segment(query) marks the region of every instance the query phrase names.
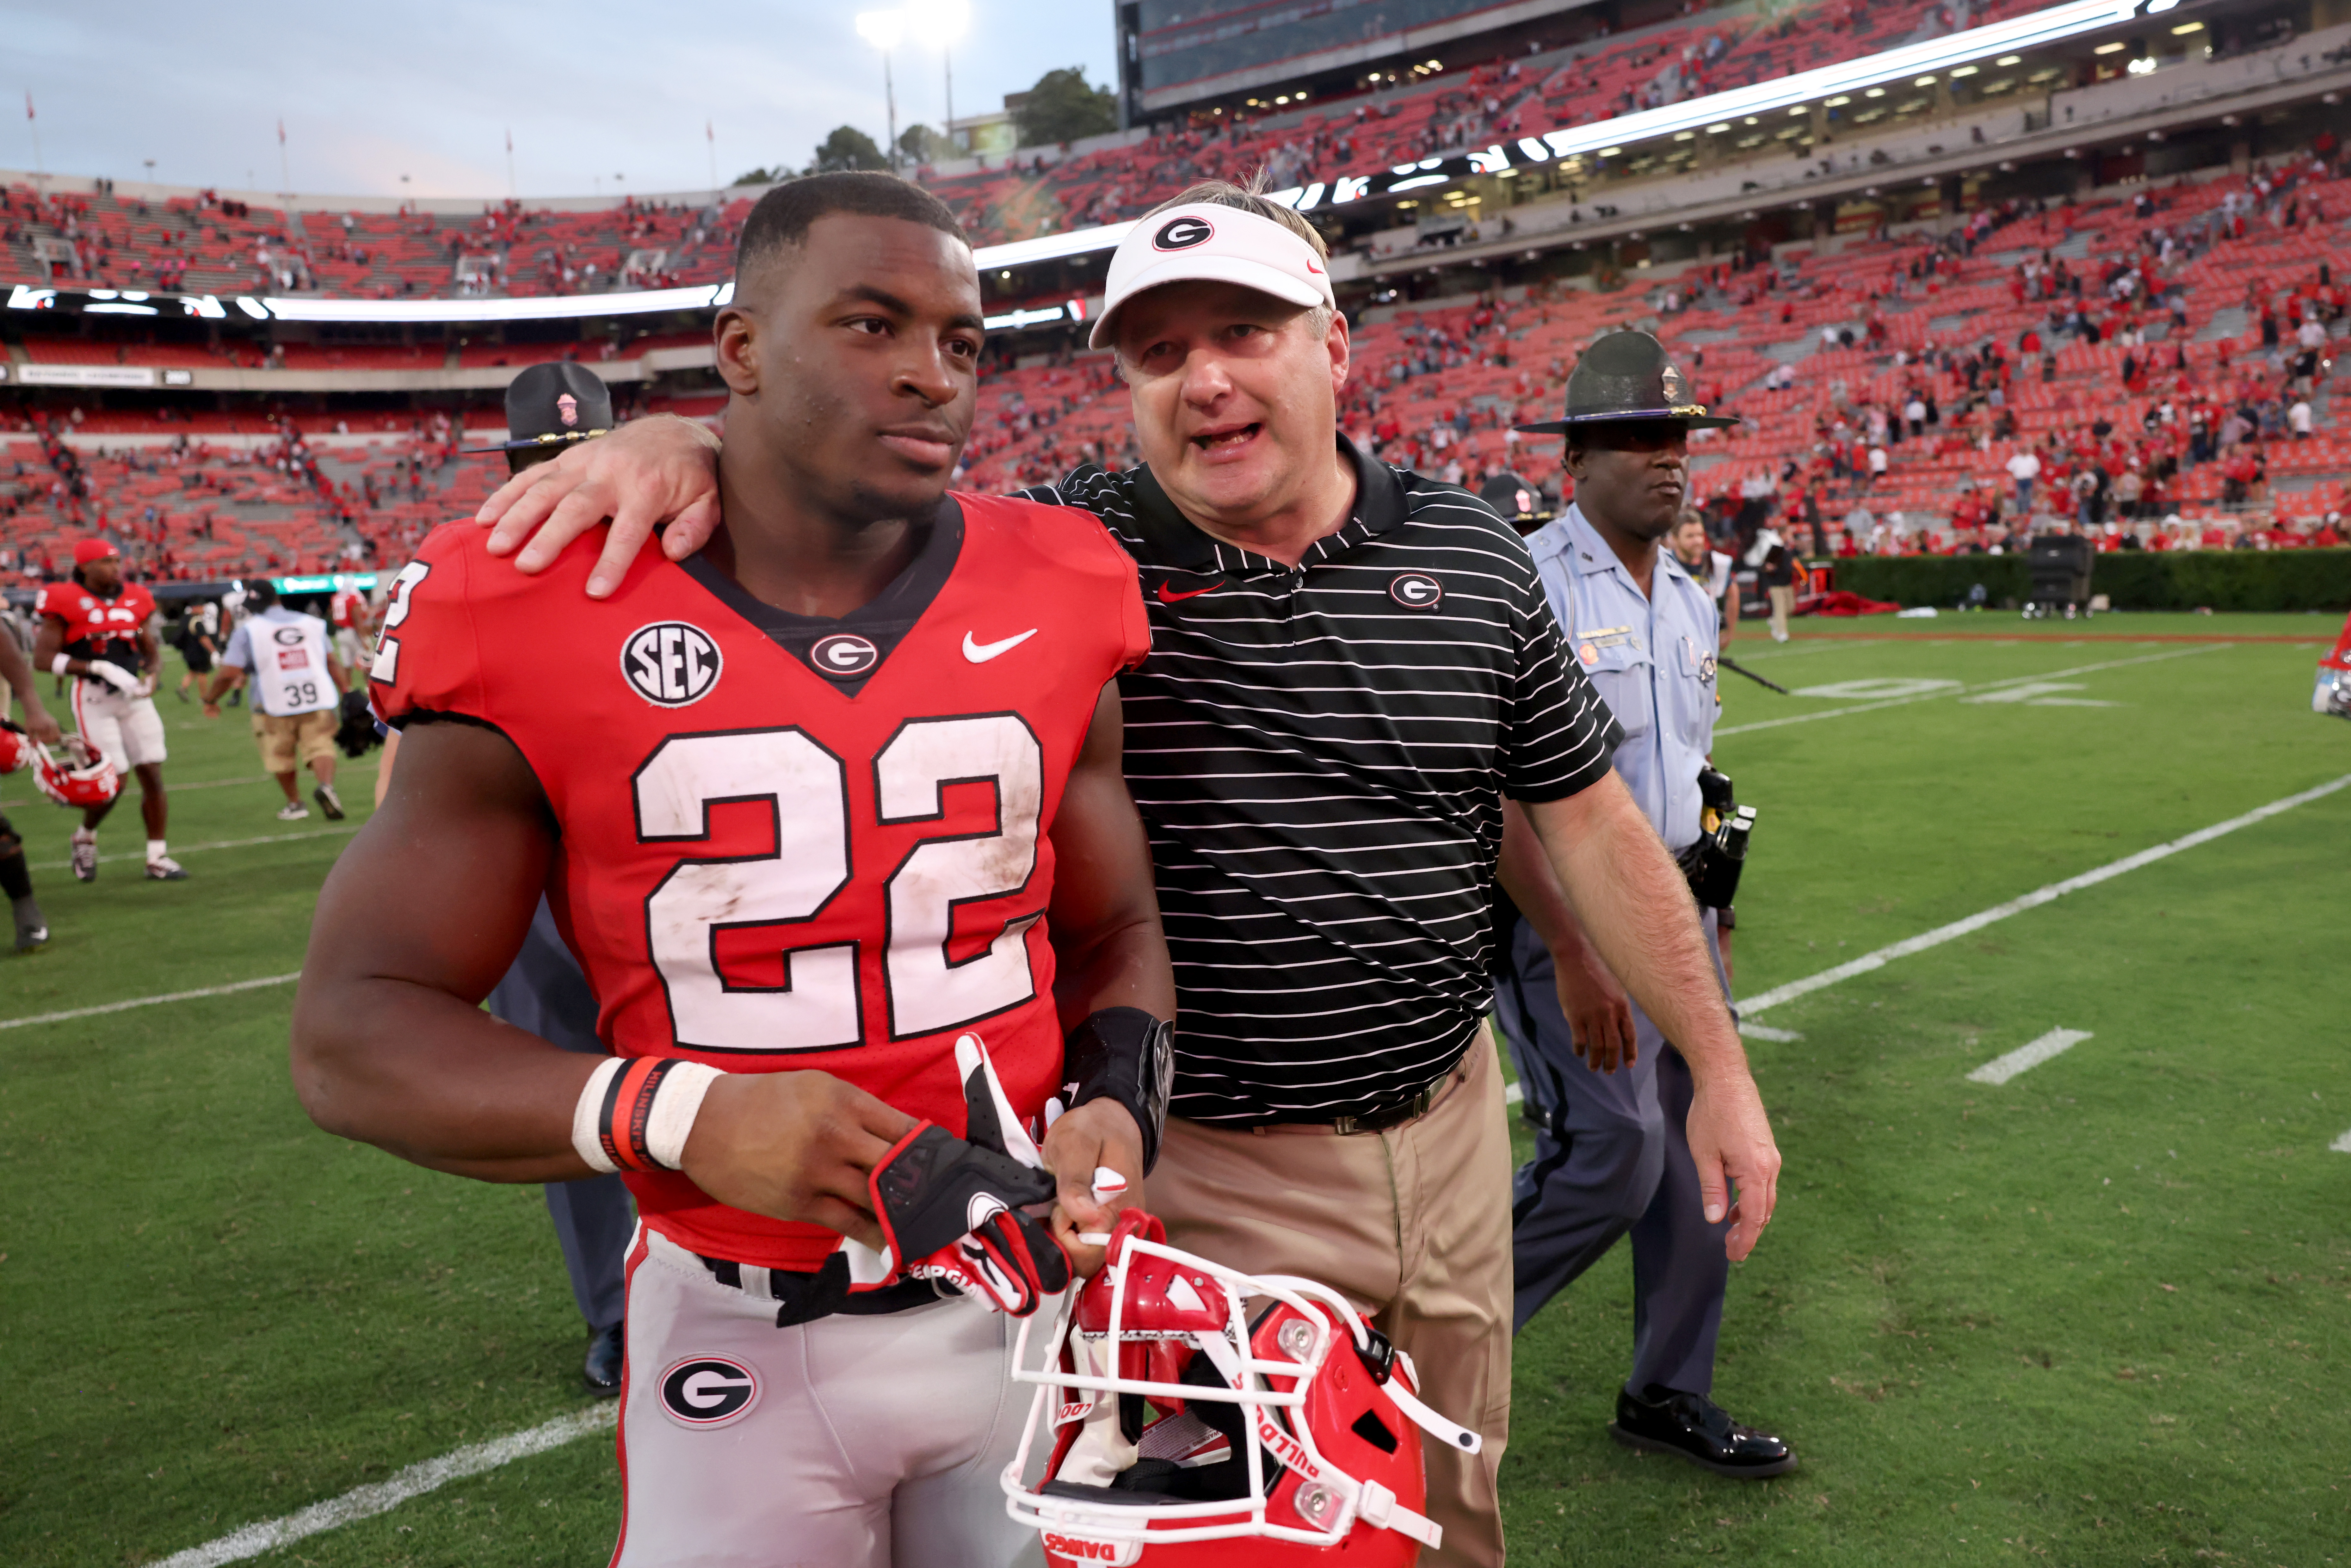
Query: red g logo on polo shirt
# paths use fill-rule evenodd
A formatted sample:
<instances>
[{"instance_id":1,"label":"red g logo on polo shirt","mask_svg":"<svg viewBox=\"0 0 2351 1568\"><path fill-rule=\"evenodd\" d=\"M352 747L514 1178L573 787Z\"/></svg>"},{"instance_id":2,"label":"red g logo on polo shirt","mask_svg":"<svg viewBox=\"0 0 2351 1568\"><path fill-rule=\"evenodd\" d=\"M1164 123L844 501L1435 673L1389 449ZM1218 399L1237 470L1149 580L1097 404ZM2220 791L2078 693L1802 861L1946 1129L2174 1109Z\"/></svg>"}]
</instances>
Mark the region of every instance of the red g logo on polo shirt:
<instances>
[{"instance_id":1,"label":"red g logo on polo shirt","mask_svg":"<svg viewBox=\"0 0 2351 1568\"><path fill-rule=\"evenodd\" d=\"M1193 247L1204 243L1213 236L1213 226L1204 219L1195 215L1186 215L1170 220L1153 238L1154 248L1162 251L1177 251Z\"/></svg>"},{"instance_id":2,"label":"red g logo on polo shirt","mask_svg":"<svg viewBox=\"0 0 2351 1568\"><path fill-rule=\"evenodd\" d=\"M1440 603L1443 591L1440 583L1432 576L1420 572L1407 572L1395 578L1389 587L1390 595L1396 602L1409 609L1434 610Z\"/></svg>"}]
</instances>

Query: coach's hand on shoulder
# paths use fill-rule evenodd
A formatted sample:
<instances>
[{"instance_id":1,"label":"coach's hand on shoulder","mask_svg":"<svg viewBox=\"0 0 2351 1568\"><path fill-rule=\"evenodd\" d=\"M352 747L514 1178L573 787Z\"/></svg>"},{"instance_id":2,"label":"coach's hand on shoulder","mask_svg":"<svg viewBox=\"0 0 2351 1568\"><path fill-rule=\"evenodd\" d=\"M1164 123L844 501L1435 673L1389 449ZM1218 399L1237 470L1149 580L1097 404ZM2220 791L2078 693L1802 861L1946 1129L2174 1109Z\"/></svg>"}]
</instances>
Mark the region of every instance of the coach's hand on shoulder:
<instances>
[{"instance_id":1,"label":"coach's hand on shoulder","mask_svg":"<svg viewBox=\"0 0 2351 1568\"><path fill-rule=\"evenodd\" d=\"M1696 1083L1686 1125L1687 1144L1699 1177L1703 1207L1709 1224L1723 1218L1726 1209L1732 1222L1725 1241L1727 1255L1734 1261L1745 1260L1755 1246L1776 1205L1776 1183L1782 1162L1760 1094L1750 1074L1742 1069ZM1736 1203L1729 1203L1729 1187L1736 1186Z\"/></svg>"},{"instance_id":2,"label":"coach's hand on shoulder","mask_svg":"<svg viewBox=\"0 0 2351 1568\"><path fill-rule=\"evenodd\" d=\"M1051 1219L1052 1233L1070 1257L1074 1275L1088 1279L1100 1270L1104 1260L1103 1249L1079 1242L1079 1232L1108 1233L1122 1208L1144 1207L1142 1135L1132 1113L1115 1099L1105 1097L1089 1102L1057 1117L1040 1146L1045 1164L1056 1177L1057 1199ZM1092 1196L1097 1167L1107 1167L1125 1177L1126 1190L1105 1204Z\"/></svg>"},{"instance_id":3,"label":"coach's hand on shoulder","mask_svg":"<svg viewBox=\"0 0 2351 1568\"><path fill-rule=\"evenodd\" d=\"M822 1225L879 1250L884 1240L870 1207L869 1172L916 1124L915 1120L845 1081L817 1070L771 1073L724 1074L711 1084L684 1146L684 1174L717 1202L778 1218Z\"/></svg>"},{"instance_id":4,"label":"coach's hand on shoulder","mask_svg":"<svg viewBox=\"0 0 2351 1568\"><path fill-rule=\"evenodd\" d=\"M700 423L672 415L657 415L627 423L607 435L576 444L561 456L515 476L487 499L477 513L477 521L493 528L486 548L493 556L516 552L516 568L528 575L546 570L569 543L609 517L613 524L586 587L590 597L603 598L616 591L627 569L660 523L667 522L662 547L673 561L691 557L713 535L720 519L717 472L718 437Z\"/></svg>"}]
</instances>

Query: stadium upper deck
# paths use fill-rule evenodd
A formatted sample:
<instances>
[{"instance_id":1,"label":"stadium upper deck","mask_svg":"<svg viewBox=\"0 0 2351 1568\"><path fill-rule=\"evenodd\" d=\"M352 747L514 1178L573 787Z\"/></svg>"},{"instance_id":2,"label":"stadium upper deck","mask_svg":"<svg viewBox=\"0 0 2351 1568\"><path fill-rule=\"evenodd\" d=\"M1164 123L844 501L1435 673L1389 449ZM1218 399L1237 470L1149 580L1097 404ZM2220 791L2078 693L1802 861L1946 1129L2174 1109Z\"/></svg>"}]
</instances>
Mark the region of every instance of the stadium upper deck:
<instances>
[{"instance_id":1,"label":"stadium upper deck","mask_svg":"<svg viewBox=\"0 0 2351 1568\"><path fill-rule=\"evenodd\" d=\"M1470 69L1381 101L1420 105L1422 120L1362 107L1361 127L1301 151L1298 139L1326 105L1242 135L1192 131L990 177L1075 183L1123 167L1091 216L1159 199L1229 155L1268 157L1335 246L1332 275L1359 334L1354 430L1395 459L1475 480L1495 466L1555 478L1503 434L1513 413L1547 406L1591 333L1628 320L1652 323L1749 424L1701 455L1699 489L1715 496L1765 478L1837 521L1857 505L1887 537L1952 541L2019 443L2053 435L2053 475L2087 438L2114 479L2136 456L2167 507L2301 519L2342 503L2331 361L2298 374L2290 352L2306 324L2341 335L2344 195L2334 184L2338 88L2351 85L2351 27L2306 32L2310 9L2188 6L2122 27L2081 0L2023 19L2073 18L2061 37L1910 77L1918 50L1962 47L1930 34L1954 18L1896 5L1866 12L1703 13L1534 61ZM494 427L496 393L517 365L557 356L595 363L627 409L715 414L706 309L744 201L464 214L298 212L309 253L281 249L271 214L196 196L182 209L97 192L64 214L82 256L113 263L115 296L26 284L0 314L8 359L0 416L19 432L0 496L0 576L40 570L75 531L106 528L163 575L398 556L419 529L486 488L496 465L451 462L453 421ZM1083 314L1110 227L983 253L995 341L965 483L998 489L1088 457L1129 461L1123 393L1101 360L1074 356L1070 315ZM407 264L437 268L444 297L357 300L266 292L287 281L202 271L212 230L216 268L266 247L271 267L346 267L301 280L385 291ZM161 256L184 288L212 284L208 315L128 287L131 260ZM1865 481L1870 435L1918 396L1937 415L1928 440L1884 439L1886 472ZM1899 37L1906 52L1833 62L1842 90L1802 79L1810 51ZM1432 169L1368 138L1393 122L1437 140ZM2213 441L2236 411L2229 453L2191 454L2187 431L2199 409ZM1369 149L1400 159L1374 177L1322 177ZM1772 119L1722 110L1760 88L1792 103ZM545 310L578 319L454 319L444 313ZM1475 143L1559 117L1541 136ZM424 314L338 323L337 311ZM1824 349L1823 326L1856 335Z\"/></svg>"}]
</instances>

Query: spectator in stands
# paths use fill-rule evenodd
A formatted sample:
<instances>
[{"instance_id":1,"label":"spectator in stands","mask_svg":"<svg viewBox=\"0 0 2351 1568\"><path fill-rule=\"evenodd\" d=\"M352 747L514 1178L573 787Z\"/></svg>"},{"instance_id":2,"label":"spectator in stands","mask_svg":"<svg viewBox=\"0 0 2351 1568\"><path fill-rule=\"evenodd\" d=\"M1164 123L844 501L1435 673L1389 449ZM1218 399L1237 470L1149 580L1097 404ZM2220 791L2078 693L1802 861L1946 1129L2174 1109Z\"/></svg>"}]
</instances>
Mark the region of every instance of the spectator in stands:
<instances>
[{"instance_id":1,"label":"spectator in stands","mask_svg":"<svg viewBox=\"0 0 2351 1568\"><path fill-rule=\"evenodd\" d=\"M2021 514L2029 513L2032 507L2034 483L2042 472L2042 460L2032 449L2026 448L2019 451L2011 457L2005 466L2014 483L2015 508Z\"/></svg>"}]
</instances>

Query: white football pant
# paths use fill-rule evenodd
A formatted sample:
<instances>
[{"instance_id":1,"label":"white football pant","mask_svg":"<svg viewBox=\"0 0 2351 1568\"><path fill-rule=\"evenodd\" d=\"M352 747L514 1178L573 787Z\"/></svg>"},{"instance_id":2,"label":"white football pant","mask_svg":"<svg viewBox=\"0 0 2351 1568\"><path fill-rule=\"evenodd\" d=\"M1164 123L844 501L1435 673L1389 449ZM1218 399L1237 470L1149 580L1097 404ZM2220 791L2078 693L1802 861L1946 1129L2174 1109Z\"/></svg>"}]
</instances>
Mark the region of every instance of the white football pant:
<instances>
[{"instance_id":1,"label":"white football pant","mask_svg":"<svg viewBox=\"0 0 2351 1568\"><path fill-rule=\"evenodd\" d=\"M641 1225L628 1261L625 1378L619 1435L626 1511L612 1568L1006 1568L1042 1563L1039 1534L1009 1519L998 1477L1016 1451L1033 1390L1008 1378L1015 1322L962 1298L880 1316L831 1316L781 1329L758 1270L744 1270L749 1290L722 1284L694 1254Z\"/></svg>"}]
</instances>

